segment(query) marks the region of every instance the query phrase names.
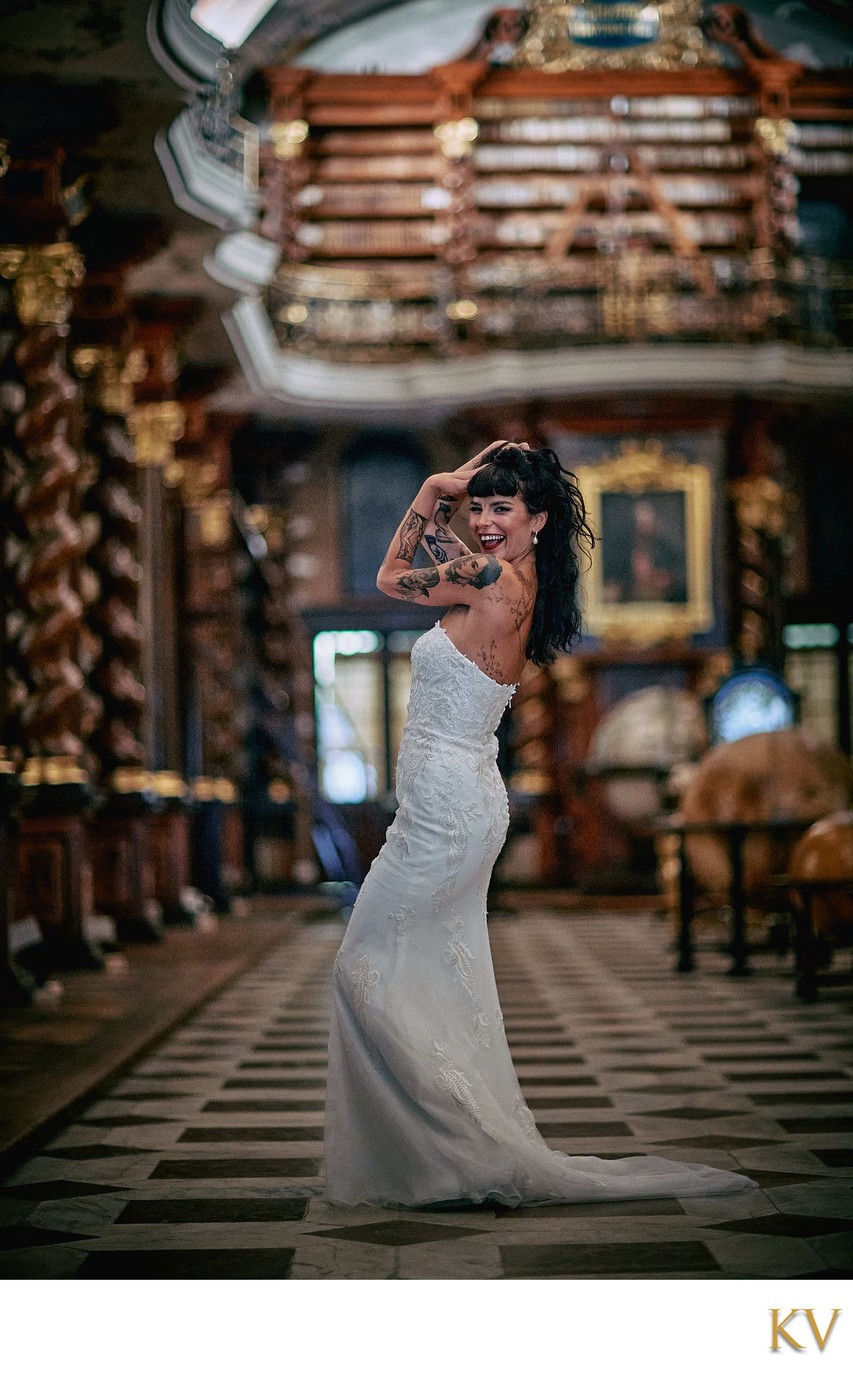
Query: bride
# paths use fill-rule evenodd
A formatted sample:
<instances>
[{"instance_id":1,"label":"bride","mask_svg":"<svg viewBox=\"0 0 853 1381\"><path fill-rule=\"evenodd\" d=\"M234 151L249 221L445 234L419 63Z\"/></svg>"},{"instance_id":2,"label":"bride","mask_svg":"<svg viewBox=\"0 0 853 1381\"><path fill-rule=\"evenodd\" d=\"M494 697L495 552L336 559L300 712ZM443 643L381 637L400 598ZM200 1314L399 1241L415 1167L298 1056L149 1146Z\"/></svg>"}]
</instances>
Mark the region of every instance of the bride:
<instances>
[{"instance_id":1,"label":"bride","mask_svg":"<svg viewBox=\"0 0 853 1381\"><path fill-rule=\"evenodd\" d=\"M335 962L326 1111L325 1155L328 1198L337 1203L403 1206L494 1200L506 1205L716 1194L748 1187L754 1183L741 1174L642 1155L615 1160L561 1154L547 1147L522 1096L507 1044L488 942L485 901L492 868L507 832L507 797L496 764L496 729L528 659L543 665L568 648L580 629L576 595L579 546L592 543L580 492L551 451L498 441L455 471L429 478L399 525L378 575L377 586L389 596L448 611L413 647L411 697L397 764L398 813L360 891ZM470 552L451 531L449 521L466 496L478 552ZM413 558L422 543L435 564L413 570Z\"/></svg>"}]
</instances>

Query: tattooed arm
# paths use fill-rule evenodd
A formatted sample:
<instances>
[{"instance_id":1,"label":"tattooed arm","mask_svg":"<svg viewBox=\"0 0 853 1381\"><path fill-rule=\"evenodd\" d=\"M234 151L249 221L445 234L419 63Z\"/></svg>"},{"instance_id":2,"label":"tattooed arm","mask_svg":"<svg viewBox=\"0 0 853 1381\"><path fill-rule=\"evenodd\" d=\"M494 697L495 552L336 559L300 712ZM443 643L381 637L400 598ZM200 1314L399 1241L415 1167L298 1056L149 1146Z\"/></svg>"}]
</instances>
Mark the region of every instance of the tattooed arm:
<instances>
[{"instance_id":1,"label":"tattooed arm","mask_svg":"<svg viewBox=\"0 0 853 1381\"><path fill-rule=\"evenodd\" d=\"M437 607L473 603L479 592L492 586L502 577L503 564L492 556L464 554L430 567L413 570L412 562L419 543L423 537L429 520L423 515L429 505L422 490L412 508L408 510L392 541L377 578L378 588L390 597L418 603L431 603Z\"/></svg>"},{"instance_id":2,"label":"tattooed arm","mask_svg":"<svg viewBox=\"0 0 853 1381\"><path fill-rule=\"evenodd\" d=\"M432 515L427 523L422 540L422 544L437 566L460 556L472 555L469 549L448 525L460 505L461 499L447 494L439 494Z\"/></svg>"},{"instance_id":3,"label":"tattooed arm","mask_svg":"<svg viewBox=\"0 0 853 1381\"><path fill-rule=\"evenodd\" d=\"M377 577L377 588L391 597L440 606L472 602L477 592L494 584L502 574L503 564L495 558L472 554L448 527L449 521L465 495L471 476L492 450L505 443L497 441L455 471L431 476L422 486L392 540ZM423 542L436 564L434 568L411 570L418 546Z\"/></svg>"}]
</instances>

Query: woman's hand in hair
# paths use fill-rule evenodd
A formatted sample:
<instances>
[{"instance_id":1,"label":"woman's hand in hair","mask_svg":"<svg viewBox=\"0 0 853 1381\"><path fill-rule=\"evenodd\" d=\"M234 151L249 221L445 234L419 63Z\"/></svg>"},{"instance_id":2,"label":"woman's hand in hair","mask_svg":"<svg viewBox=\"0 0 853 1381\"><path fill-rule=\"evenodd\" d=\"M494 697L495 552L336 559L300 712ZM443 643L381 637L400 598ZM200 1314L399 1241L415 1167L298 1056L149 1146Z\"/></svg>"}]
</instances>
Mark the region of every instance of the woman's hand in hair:
<instances>
[{"instance_id":1,"label":"woman's hand in hair","mask_svg":"<svg viewBox=\"0 0 853 1381\"><path fill-rule=\"evenodd\" d=\"M505 440L492 443L478 454L451 472L443 472L431 475L426 482L425 488L428 486L436 496L445 496L456 504L466 494L468 484L472 476L480 466L488 462L491 454L502 446L509 444Z\"/></svg>"}]
</instances>

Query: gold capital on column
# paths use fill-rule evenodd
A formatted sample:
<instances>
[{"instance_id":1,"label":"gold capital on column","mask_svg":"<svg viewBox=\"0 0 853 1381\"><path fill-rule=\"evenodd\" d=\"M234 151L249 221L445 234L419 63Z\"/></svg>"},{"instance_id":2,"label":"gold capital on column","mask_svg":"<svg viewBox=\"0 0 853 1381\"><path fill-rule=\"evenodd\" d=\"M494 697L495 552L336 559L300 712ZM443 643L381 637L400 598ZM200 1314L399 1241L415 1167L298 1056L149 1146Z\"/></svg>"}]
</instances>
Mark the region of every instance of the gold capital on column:
<instances>
[{"instance_id":1,"label":"gold capital on column","mask_svg":"<svg viewBox=\"0 0 853 1381\"><path fill-rule=\"evenodd\" d=\"M83 257L76 246L67 241L53 244L24 246L8 245L0 246L0 276L13 281L16 310L22 325L62 325L68 320L72 303L72 290L82 283L85 271Z\"/></svg>"},{"instance_id":2,"label":"gold capital on column","mask_svg":"<svg viewBox=\"0 0 853 1381\"><path fill-rule=\"evenodd\" d=\"M138 462L142 465L167 467L175 461L174 444L184 434L185 416L183 408L173 400L136 405L128 415L128 427L135 441Z\"/></svg>"},{"instance_id":3,"label":"gold capital on column","mask_svg":"<svg viewBox=\"0 0 853 1381\"><path fill-rule=\"evenodd\" d=\"M75 371L80 378L92 378L94 399L103 412L127 416L134 408L134 385L144 379L147 372L147 363L144 352L138 348L122 351L113 346L82 346L72 351L72 360Z\"/></svg>"},{"instance_id":4,"label":"gold capital on column","mask_svg":"<svg viewBox=\"0 0 853 1381\"><path fill-rule=\"evenodd\" d=\"M779 483L767 476L747 476L731 482L729 489L734 502L737 522L743 528L762 532L771 537L777 537L784 531L788 504L787 497Z\"/></svg>"}]
</instances>

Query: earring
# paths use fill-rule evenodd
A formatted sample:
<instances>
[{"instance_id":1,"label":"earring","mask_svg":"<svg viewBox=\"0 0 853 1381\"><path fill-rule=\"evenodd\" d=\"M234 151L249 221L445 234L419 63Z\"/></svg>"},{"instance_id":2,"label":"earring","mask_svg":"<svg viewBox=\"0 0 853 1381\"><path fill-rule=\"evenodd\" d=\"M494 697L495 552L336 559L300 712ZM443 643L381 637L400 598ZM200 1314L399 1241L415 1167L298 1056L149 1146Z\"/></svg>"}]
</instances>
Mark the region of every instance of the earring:
<instances>
[{"instance_id":1,"label":"earring","mask_svg":"<svg viewBox=\"0 0 853 1381\"><path fill-rule=\"evenodd\" d=\"M538 544L538 536L536 531L534 531L532 537L532 544L534 545Z\"/></svg>"}]
</instances>

